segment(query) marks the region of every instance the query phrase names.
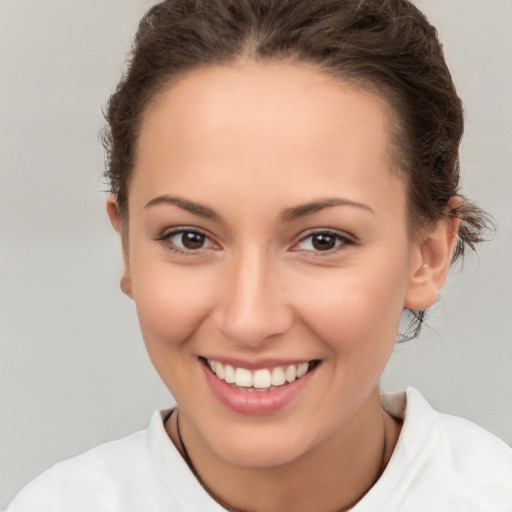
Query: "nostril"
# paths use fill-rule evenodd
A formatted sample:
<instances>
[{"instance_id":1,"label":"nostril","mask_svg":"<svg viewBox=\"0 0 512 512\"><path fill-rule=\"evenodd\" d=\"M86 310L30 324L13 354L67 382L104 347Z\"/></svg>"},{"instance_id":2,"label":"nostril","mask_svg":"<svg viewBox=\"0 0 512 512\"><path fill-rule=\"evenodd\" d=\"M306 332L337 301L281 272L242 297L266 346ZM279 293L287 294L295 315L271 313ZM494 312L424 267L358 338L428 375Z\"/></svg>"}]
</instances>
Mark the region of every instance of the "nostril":
<instances>
[{"instance_id":1,"label":"nostril","mask_svg":"<svg viewBox=\"0 0 512 512\"><path fill-rule=\"evenodd\" d=\"M258 308L239 305L232 308L219 309L214 315L213 320L216 328L228 339L234 344L240 346L257 348L264 344L271 342L281 335L289 331L293 323L293 317L286 307L274 307L270 304L266 304L265 307Z\"/></svg>"}]
</instances>

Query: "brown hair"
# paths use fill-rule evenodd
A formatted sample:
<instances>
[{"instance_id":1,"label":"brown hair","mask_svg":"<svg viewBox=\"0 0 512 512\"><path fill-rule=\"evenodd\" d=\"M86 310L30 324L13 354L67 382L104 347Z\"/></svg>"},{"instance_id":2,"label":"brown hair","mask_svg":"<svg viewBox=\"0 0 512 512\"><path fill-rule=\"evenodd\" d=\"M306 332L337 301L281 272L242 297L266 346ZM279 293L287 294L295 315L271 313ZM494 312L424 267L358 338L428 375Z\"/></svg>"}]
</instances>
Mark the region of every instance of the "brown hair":
<instances>
[{"instance_id":1,"label":"brown hair","mask_svg":"<svg viewBox=\"0 0 512 512\"><path fill-rule=\"evenodd\" d=\"M413 226L428 225L448 216L457 216L462 220L453 261L463 255L466 245L472 249L484 239L483 234L492 224L488 216L459 193L459 146L463 131L463 106L457 94L435 29L409 0L167 0L152 7L140 23L127 69L108 105L104 138L108 156L107 176L121 215L127 218L128 193L142 115L150 103L172 80L186 72L207 65L225 63L243 58L258 60L282 60L310 63L323 71L378 93L389 101L397 118L392 128L397 166L408 185L409 207ZM413 336L418 335L425 311L411 311ZM459 197L459 202L450 202L453 197Z\"/></svg>"}]
</instances>

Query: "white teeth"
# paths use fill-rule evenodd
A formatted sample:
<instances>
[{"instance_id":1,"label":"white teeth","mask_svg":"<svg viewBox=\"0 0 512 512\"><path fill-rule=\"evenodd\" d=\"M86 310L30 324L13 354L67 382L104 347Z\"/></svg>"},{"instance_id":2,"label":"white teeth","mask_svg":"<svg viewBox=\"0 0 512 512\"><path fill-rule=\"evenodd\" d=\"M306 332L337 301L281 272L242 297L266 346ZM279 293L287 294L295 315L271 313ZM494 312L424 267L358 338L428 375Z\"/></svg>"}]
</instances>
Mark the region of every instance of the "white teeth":
<instances>
[{"instance_id":1,"label":"white teeth","mask_svg":"<svg viewBox=\"0 0 512 512\"><path fill-rule=\"evenodd\" d=\"M219 362L215 362L214 371L218 378L222 380L224 379L224 366Z\"/></svg>"},{"instance_id":2,"label":"white teeth","mask_svg":"<svg viewBox=\"0 0 512 512\"><path fill-rule=\"evenodd\" d=\"M271 378L271 372L267 369L261 369L255 371L252 378L252 386L259 389L268 388L272 385Z\"/></svg>"},{"instance_id":3,"label":"white teeth","mask_svg":"<svg viewBox=\"0 0 512 512\"><path fill-rule=\"evenodd\" d=\"M286 381L284 371L281 367L277 367L272 370L271 383L274 386L278 386L283 385Z\"/></svg>"},{"instance_id":4,"label":"white teeth","mask_svg":"<svg viewBox=\"0 0 512 512\"><path fill-rule=\"evenodd\" d=\"M244 387L252 387L252 373L250 370L243 368L236 368L235 373L235 383L237 386Z\"/></svg>"},{"instance_id":5,"label":"white teeth","mask_svg":"<svg viewBox=\"0 0 512 512\"><path fill-rule=\"evenodd\" d=\"M254 371L244 368L236 368L228 364L225 365L218 361L207 359L207 363L211 370L219 379L224 381L229 384L234 384L239 387L264 390L273 387L281 386L287 383L292 383L297 379L303 377L308 371L309 367L309 363L305 362L285 367L276 367L268 369L259 369Z\"/></svg>"},{"instance_id":6,"label":"white teeth","mask_svg":"<svg viewBox=\"0 0 512 512\"><path fill-rule=\"evenodd\" d=\"M300 364L299 364L297 368L297 372L296 374L297 378L299 378L303 376L307 373L309 367L309 363L305 362Z\"/></svg>"},{"instance_id":7,"label":"white teeth","mask_svg":"<svg viewBox=\"0 0 512 512\"><path fill-rule=\"evenodd\" d=\"M296 380L297 376L297 371L295 366L294 365L290 365L285 371L285 378L288 383L290 383Z\"/></svg>"},{"instance_id":8,"label":"white teeth","mask_svg":"<svg viewBox=\"0 0 512 512\"><path fill-rule=\"evenodd\" d=\"M224 368L224 378L225 382L232 384L235 383L235 369L230 365L226 365Z\"/></svg>"}]
</instances>

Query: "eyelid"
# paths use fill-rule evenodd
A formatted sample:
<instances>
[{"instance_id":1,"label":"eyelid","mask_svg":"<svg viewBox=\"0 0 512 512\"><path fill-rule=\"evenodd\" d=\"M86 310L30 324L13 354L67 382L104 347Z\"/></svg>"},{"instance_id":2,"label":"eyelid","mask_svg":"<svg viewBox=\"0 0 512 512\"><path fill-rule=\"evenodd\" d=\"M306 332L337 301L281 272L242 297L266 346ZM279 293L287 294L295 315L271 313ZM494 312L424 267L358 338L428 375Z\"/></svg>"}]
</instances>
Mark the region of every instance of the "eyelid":
<instances>
[{"instance_id":1,"label":"eyelid","mask_svg":"<svg viewBox=\"0 0 512 512\"><path fill-rule=\"evenodd\" d=\"M168 228L155 238L155 240L163 245L168 249L179 254L186 255L202 255L206 250L219 247L219 244L203 229L193 226L175 226L177 227ZM171 242L171 238L175 236L187 232L196 233L204 236L209 241L211 245L195 249L188 249L177 246Z\"/></svg>"},{"instance_id":2,"label":"eyelid","mask_svg":"<svg viewBox=\"0 0 512 512\"><path fill-rule=\"evenodd\" d=\"M345 232L330 228L312 228L298 235L292 245L291 251L301 251L311 253L317 256L328 256L347 246L354 245L357 241L355 237ZM323 251L317 250L318 251L312 250L296 248L298 244L315 235L320 235L323 234L332 236L343 242L331 249Z\"/></svg>"},{"instance_id":3,"label":"eyelid","mask_svg":"<svg viewBox=\"0 0 512 512\"><path fill-rule=\"evenodd\" d=\"M219 249L220 246L206 230L193 226L177 226L165 229L162 233L153 239L160 243L170 250L179 254L188 255L199 255L210 249ZM315 256L326 256L331 255L347 246L354 245L357 241L355 237L343 231L330 228L312 228L299 234L292 243L291 250L298 252L300 251L312 254ZM330 249L324 251L320 250L302 249L297 247L300 243L313 236L322 234L330 236L342 242ZM205 237L209 244L208 246L195 249L182 248L171 242L171 238L175 236L187 232L196 233Z\"/></svg>"}]
</instances>

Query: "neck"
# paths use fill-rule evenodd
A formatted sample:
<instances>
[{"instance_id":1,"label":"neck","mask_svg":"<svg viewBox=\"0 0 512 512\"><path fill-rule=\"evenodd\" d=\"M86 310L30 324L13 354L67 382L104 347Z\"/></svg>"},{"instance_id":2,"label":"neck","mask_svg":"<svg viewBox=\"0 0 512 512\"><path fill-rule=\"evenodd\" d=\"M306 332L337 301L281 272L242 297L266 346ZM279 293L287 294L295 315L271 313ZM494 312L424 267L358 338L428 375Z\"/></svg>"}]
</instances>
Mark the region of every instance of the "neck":
<instances>
[{"instance_id":1,"label":"neck","mask_svg":"<svg viewBox=\"0 0 512 512\"><path fill-rule=\"evenodd\" d=\"M205 446L201 446L200 438L196 437L186 422L176 414L172 415L166 427L171 438L191 467L206 490L228 510L241 511L275 512L285 510L293 510L298 512L315 510L341 512L354 506L377 481L390 458L398 438L400 426L380 408L378 387L357 413L333 435L291 462L277 466L261 468L236 466L218 457Z\"/></svg>"}]
</instances>

